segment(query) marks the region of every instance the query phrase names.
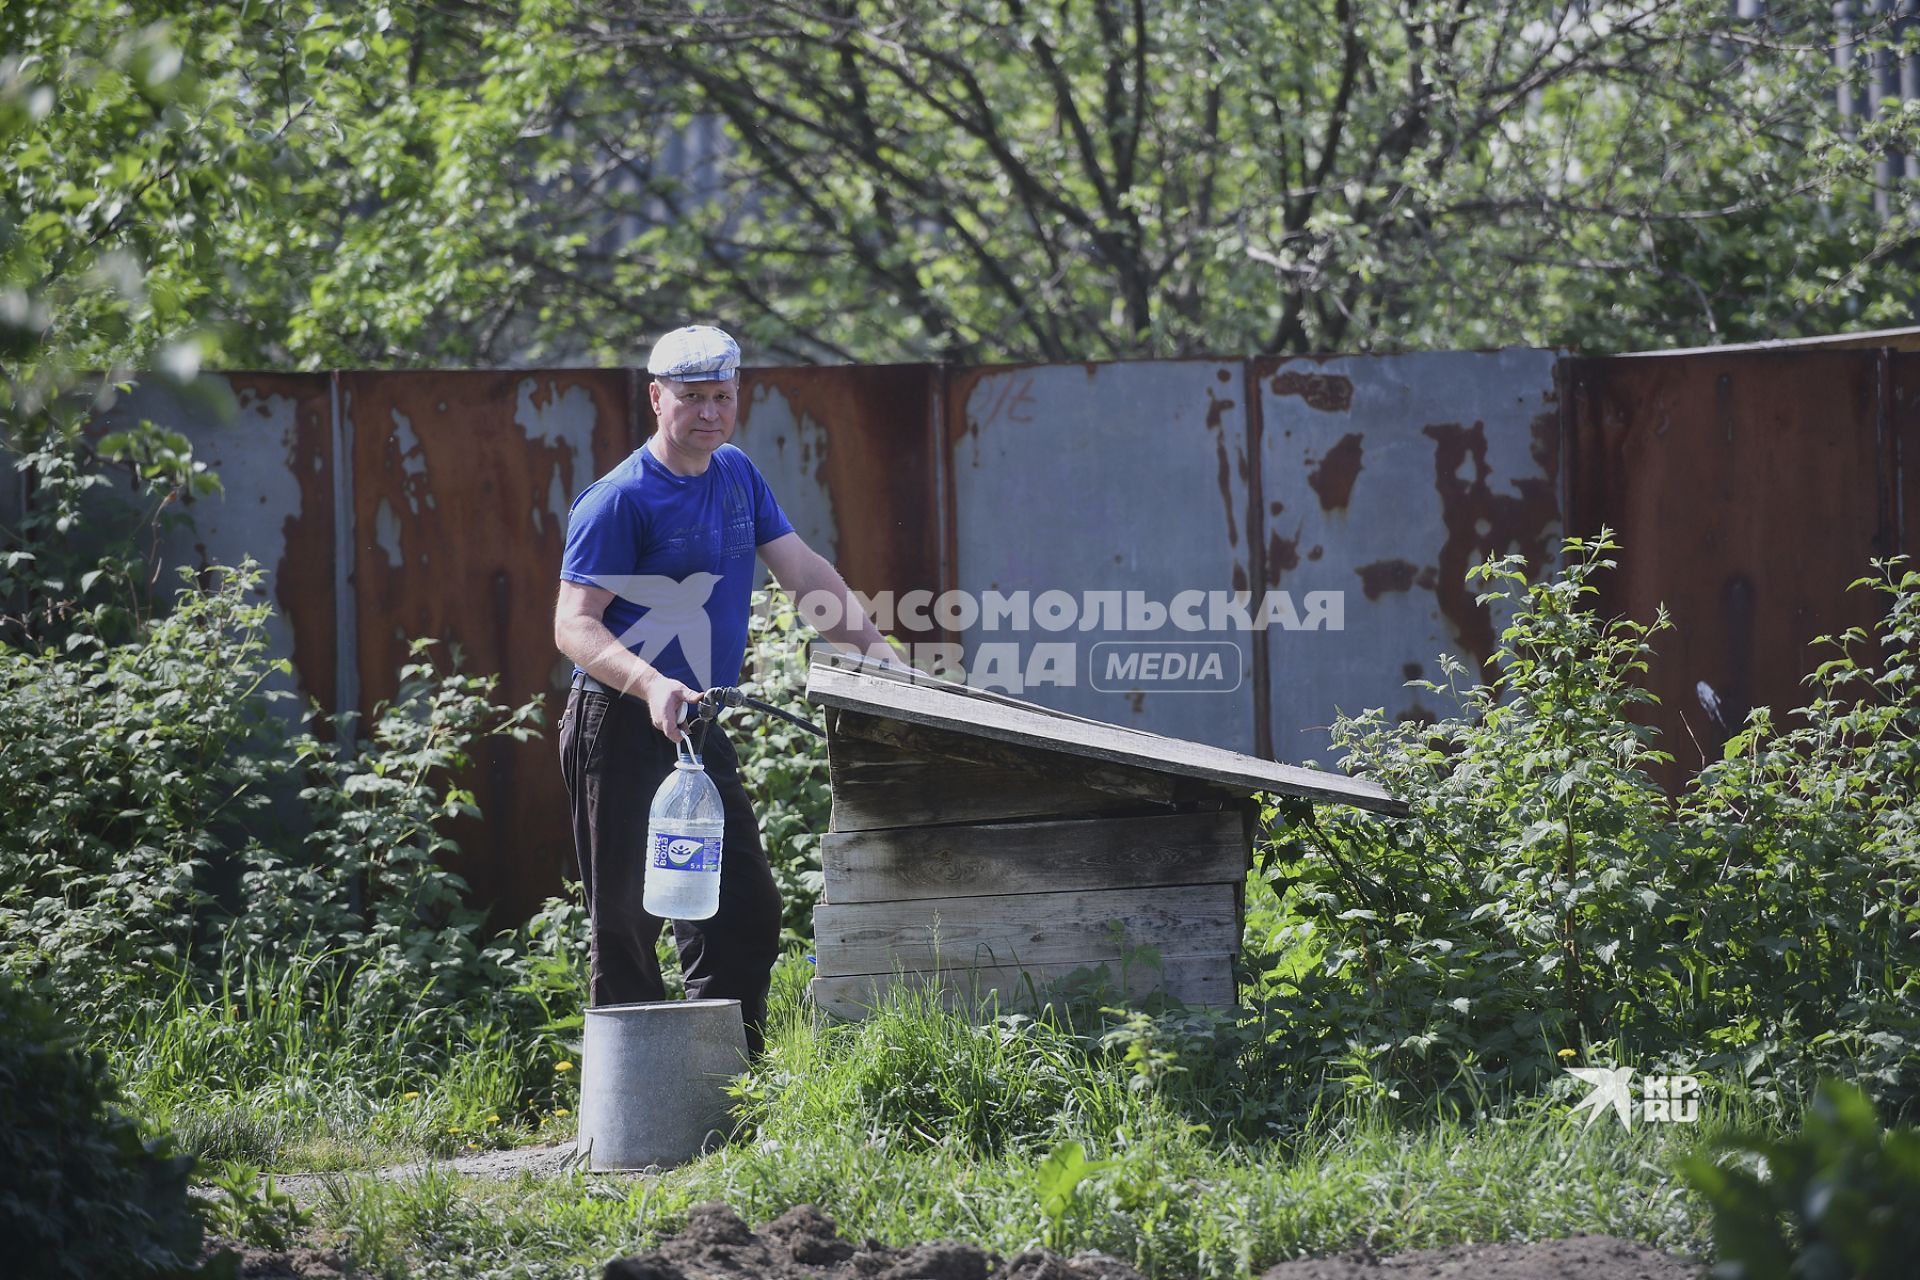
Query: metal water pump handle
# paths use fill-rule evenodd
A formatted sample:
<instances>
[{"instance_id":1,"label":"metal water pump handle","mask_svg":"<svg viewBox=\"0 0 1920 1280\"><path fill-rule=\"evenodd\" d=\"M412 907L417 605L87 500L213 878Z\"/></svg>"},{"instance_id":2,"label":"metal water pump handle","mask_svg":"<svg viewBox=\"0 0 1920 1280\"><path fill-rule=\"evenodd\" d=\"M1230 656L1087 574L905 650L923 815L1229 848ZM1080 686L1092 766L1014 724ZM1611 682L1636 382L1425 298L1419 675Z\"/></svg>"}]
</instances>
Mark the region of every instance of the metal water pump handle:
<instances>
[{"instance_id":1,"label":"metal water pump handle","mask_svg":"<svg viewBox=\"0 0 1920 1280\"><path fill-rule=\"evenodd\" d=\"M805 718L744 694L738 687L722 686L706 690L697 703L683 704L681 708L681 723L686 723L690 717L699 721L703 725L716 722L725 710L744 706L785 720L817 736L825 736L824 731Z\"/></svg>"}]
</instances>

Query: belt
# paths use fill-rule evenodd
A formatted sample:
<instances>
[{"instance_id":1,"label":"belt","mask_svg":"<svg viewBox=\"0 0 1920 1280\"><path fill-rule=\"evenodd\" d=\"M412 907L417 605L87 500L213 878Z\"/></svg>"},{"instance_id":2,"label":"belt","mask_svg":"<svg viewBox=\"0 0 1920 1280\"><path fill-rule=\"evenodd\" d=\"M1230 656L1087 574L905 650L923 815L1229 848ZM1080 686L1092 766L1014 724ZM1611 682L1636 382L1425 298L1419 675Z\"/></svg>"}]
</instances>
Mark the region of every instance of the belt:
<instances>
[{"instance_id":1,"label":"belt","mask_svg":"<svg viewBox=\"0 0 1920 1280\"><path fill-rule=\"evenodd\" d=\"M600 681L583 671L576 670L572 676L571 687L610 697L631 696L637 701L644 701L636 695L624 695L618 690Z\"/></svg>"}]
</instances>

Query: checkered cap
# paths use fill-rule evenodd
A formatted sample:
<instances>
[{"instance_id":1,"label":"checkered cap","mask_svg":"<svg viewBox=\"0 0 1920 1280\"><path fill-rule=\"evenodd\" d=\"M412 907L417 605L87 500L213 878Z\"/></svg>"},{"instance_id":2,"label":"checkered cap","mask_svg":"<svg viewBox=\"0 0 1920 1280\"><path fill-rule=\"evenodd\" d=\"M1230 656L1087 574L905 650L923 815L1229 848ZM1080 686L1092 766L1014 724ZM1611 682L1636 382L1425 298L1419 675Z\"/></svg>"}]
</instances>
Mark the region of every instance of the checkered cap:
<instances>
[{"instance_id":1,"label":"checkered cap","mask_svg":"<svg viewBox=\"0 0 1920 1280\"><path fill-rule=\"evenodd\" d=\"M670 331L659 339L652 349L647 364L648 373L656 377L688 382L729 379L736 374L740 361L740 349L735 340L723 330L712 326L692 325Z\"/></svg>"}]
</instances>

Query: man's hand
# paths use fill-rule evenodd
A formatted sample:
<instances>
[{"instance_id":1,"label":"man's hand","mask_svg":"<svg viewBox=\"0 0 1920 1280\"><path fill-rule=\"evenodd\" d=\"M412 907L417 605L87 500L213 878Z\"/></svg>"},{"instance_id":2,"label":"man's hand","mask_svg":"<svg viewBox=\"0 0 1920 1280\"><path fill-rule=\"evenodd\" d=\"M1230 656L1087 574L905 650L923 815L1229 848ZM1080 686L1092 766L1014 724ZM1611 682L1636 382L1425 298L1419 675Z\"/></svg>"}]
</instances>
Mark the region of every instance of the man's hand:
<instances>
[{"instance_id":1,"label":"man's hand","mask_svg":"<svg viewBox=\"0 0 1920 1280\"><path fill-rule=\"evenodd\" d=\"M670 741L678 743L682 736L680 721L684 708L687 715L693 714L691 706L703 697L702 691L698 691L673 678L657 673L646 689L646 699L653 723Z\"/></svg>"}]
</instances>

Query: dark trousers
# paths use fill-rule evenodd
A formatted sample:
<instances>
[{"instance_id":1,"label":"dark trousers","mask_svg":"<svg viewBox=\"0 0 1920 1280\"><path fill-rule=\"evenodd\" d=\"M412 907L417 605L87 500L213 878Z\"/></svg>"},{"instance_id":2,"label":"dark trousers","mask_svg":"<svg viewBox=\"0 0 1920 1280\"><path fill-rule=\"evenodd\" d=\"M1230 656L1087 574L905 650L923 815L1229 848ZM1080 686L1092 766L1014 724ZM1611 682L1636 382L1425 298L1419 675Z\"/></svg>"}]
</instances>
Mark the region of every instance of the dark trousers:
<instances>
[{"instance_id":1,"label":"dark trousers","mask_svg":"<svg viewBox=\"0 0 1920 1280\"><path fill-rule=\"evenodd\" d=\"M665 994L655 948L664 922L642 907L648 811L655 792L674 767L677 750L652 724L646 704L638 699L573 688L558 732L561 764L571 800L574 840L591 926L590 1003L595 1006L662 1000ZM714 725L701 743L706 769L722 796L726 816L718 914L704 921L675 921L673 927L689 998L739 999L752 1054L761 1052L771 969L779 953L781 904L730 740Z\"/></svg>"}]
</instances>

